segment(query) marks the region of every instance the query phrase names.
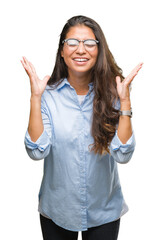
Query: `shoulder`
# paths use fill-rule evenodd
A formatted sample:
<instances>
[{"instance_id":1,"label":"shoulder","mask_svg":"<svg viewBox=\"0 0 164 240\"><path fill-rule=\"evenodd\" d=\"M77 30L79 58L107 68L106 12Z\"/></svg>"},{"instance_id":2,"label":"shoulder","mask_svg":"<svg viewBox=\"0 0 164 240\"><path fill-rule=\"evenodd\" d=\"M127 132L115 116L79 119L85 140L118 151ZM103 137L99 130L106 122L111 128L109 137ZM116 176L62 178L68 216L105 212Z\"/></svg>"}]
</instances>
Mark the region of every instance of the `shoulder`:
<instances>
[{"instance_id":1,"label":"shoulder","mask_svg":"<svg viewBox=\"0 0 164 240\"><path fill-rule=\"evenodd\" d=\"M54 102L59 100L59 94L61 98L62 95L63 97L63 91L65 91L65 89L66 89L68 85L70 85L67 79L65 78L66 79L62 79L56 83L55 83L51 85L47 85L42 95L42 101L48 104L48 105L54 103Z\"/></svg>"},{"instance_id":2,"label":"shoulder","mask_svg":"<svg viewBox=\"0 0 164 240\"><path fill-rule=\"evenodd\" d=\"M54 85L47 85L44 92L52 91L57 89L57 84L52 84Z\"/></svg>"},{"instance_id":3,"label":"shoulder","mask_svg":"<svg viewBox=\"0 0 164 240\"><path fill-rule=\"evenodd\" d=\"M63 83L64 81L63 82L61 78L61 81L58 82L51 85L47 85L42 95L42 100L43 104L45 103L49 105L50 103L51 105L53 100L54 101L59 97L57 97L60 91L59 91L64 85L65 87L65 83Z\"/></svg>"},{"instance_id":4,"label":"shoulder","mask_svg":"<svg viewBox=\"0 0 164 240\"><path fill-rule=\"evenodd\" d=\"M64 78L55 83L51 85L47 85L45 91L43 92L48 93L52 91L57 91L66 86L66 85L70 85L70 84L67 79L68 78Z\"/></svg>"},{"instance_id":5,"label":"shoulder","mask_svg":"<svg viewBox=\"0 0 164 240\"><path fill-rule=\"evenodd\" d=\"M50 86L48 85L47 85L42 95L43 100L44 99L47 99L48 97L48 96L57 91L56 85L55 84Z\"/></svg>"}]
</instances>

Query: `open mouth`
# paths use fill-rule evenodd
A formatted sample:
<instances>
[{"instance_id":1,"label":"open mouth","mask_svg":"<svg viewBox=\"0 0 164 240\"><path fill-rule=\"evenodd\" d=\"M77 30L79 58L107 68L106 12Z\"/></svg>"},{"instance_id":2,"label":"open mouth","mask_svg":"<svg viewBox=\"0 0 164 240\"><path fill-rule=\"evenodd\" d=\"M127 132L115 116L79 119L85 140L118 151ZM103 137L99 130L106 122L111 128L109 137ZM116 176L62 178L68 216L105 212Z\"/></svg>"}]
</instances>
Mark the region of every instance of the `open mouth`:
<instances>
[{"instance_id":1,"label":"open mouth","mask_svg":"<svg viewBox=\"0 0 164 240\"><path fill-rule=\"evenodd\" d=\"M73 60L77 62L86 62L90 60L86 58L85 58L74 58Z\"/></svg>"}]
</instances>

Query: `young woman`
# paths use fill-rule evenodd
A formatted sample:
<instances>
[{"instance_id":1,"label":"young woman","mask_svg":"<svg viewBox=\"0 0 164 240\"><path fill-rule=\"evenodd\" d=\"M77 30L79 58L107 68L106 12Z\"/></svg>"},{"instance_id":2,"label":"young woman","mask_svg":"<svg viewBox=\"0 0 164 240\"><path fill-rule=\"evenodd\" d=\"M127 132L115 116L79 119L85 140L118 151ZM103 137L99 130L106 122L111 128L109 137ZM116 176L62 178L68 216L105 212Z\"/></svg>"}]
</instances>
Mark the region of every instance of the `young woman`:
<instances>
[{"instance_id":1,"label":"young woman","mask_svg":"<svg viewBox=\"0 0 164 240\"><path fill-rule=\"evenodd\" d=\"M121 189L117 168L117 163L126 163L131 159L135 146L135 142L131 124L131 107L129 89L130 84L142 66L142 63L137 65L125 79L121 70L117 65L109 49L103 33L99 25L93 20L84 16L76 16L68 20L61 33L55 66L52 75L40 80L36 73L34 66L24 57L21 62L29 77L31 86L31 106L28 130L25 137L25 143L27 152L32 159L37 160L44 159L44 172L39 195L39 207L41 226L44 240L77 240L78 231L82 231L82 240L116 240L118 235L120 219L128 210Z\"/></svg>"}]
</instances>

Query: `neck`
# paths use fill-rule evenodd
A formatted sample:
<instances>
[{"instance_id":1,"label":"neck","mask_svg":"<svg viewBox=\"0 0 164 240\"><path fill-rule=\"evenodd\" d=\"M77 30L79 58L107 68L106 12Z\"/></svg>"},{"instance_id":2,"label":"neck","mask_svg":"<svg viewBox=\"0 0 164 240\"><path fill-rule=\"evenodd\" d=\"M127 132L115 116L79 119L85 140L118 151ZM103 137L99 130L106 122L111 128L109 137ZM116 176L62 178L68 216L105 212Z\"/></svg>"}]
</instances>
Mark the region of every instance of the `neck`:
<instances>
[{"instance_id":1,"label":"neck","mask_svg":"<svg viewBox=\"0 0 164 240\"><path fill-rule=\"evenodd\" d=\"M82 76L78 75L79 76L70 74L69 73L68 80L71 85L76 91L77 95L86 95L89 89L88 83L89 84L90 82L90 75L85 76L83 75L84 76L80 75Z\"/></svg>"}]
</instances>

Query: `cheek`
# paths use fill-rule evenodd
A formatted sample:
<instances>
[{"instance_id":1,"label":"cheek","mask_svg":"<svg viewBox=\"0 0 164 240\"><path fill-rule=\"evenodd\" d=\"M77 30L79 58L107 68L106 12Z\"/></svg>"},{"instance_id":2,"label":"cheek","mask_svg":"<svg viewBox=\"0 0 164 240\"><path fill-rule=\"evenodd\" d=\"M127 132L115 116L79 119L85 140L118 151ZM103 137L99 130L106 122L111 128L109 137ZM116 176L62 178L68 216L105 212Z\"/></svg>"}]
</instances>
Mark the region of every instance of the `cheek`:
<instances>
[{"instance_id":1,"label":"cheek","mask_svg":"<svg viewBox=\"0 0 164 240\"><path fill-rule=\"evenodd\" d=\"M66 52L68 51L61 51L61 55L64 61L67 66L69 65L70 58L68 53Z\"/></svg>"},{"instance_id":2,"label":"cheek","mask_svg":"<svg viewBox=\"0 0 164 240\"><path fill-rule=\"evenodd\" d=\"M96 63L98 56L98 52L99 51L95 52L96 53L92 55L92 59L93 58L95 63Z\"/></svg>"},{"instance_id":3,"label":"cheek","mask_svg":"<svg viewBox=\"0 0 164 240\"><path fill-rule=\"evenodd\" d=\"M65 61L67 61L71 60L71 53L69 51L65 50L63 51L62 52L62 57L63 57Z\"/></svg>"},{"instance_id":4,"label":"cheek","mask_svg":"<svg viewBox=\"0 0 164 240\"><path fill-rule=\"evenodd\" d=\"M72 61L71 58L67 55L65 55L64 54L63 59L65 63L68 68L70 67L70 69L72 65Z\"/></svg>"},{"instance_id":5,"label":"cheek","mask_svg":"<svg viewBox=\"0 0 164 240\"><path fill-rule=\"evenodd\" d=\"M98 49L96 49L92 56L97 59L98 55Z\"/></svg>"},{"instance_id":6,"label":"cheek","mask_svg":"<svg viewBox=\"0 0 164 240\"><path fill-rule=\"evenodd\" d=\"M69 56L69 52L68 52L67 48L64 47L66 46L64 46L61 52L61 56L64 58L68 57Z\"/></svg>"}]
</instances>

